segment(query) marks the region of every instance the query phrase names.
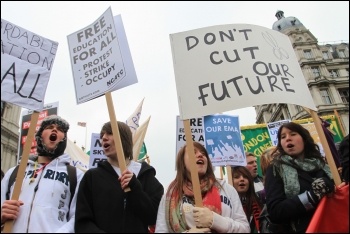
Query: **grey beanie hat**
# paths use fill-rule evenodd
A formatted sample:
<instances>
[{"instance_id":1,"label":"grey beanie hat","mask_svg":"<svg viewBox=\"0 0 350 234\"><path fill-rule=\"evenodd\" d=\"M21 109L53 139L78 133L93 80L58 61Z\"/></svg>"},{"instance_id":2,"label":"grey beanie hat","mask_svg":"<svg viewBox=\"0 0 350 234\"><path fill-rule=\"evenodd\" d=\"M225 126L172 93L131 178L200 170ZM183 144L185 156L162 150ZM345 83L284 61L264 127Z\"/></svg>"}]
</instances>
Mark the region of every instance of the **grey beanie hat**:
<instances>
[{"instance_id":1,"label":"grey beanie hat","mask_svg":"<svg viewBox=\"0 0 350 234\"><path fill-rule=\"evenodd\" d=\"M43 156L47 156L53 158L55 158L63 154L67 144L67 133L69 128L69 124L67 121L60 117L56 115L50 115L43 120L40 127L35 136L37 144L37 151L38 155ZM55 149L50 151L46 147L43 143L42 136L42 134L45 128L52 124L56 124L63 130L64 134L64 138L60 141Z\"/></svg>"}]
</instances>

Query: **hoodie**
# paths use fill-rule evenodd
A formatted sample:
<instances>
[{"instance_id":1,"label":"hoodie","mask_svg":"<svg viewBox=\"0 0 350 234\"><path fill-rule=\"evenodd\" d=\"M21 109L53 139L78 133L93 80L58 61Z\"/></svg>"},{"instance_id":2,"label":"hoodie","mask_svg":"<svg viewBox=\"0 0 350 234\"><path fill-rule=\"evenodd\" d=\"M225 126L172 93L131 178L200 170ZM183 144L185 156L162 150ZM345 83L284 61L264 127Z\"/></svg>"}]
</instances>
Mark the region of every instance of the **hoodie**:
<instances>
[{"instance_id":1,"label":"hoodie","mask_svg":"<svg viewBox=\"0 0 350 234\"><path fill-rule=\"evenodd\" d=\"M24 203L20 208L19 216L15 221L12 230L13 233L51 233L55 232L60 233L74 233L74 223L76 199L80 181L83 176L83 172L77 168L77 183L75 195L72 200L70 208L69 206L70 196L70 188L66 164L70 162L71 158L68 154L63 154L53 160L45 166L39 164L32 159L29 159L25 172L25 176L23 181L19 199ZM7 171L1 183L1 206L6 199L6 194L10 176L15 167ZM11 186L10 193L11 198L15 183ZM69 210L69 214L68 221L66 215Z\"/></svg>"},{"instance_id":2,"label":"hoodie","mask_svg":"<svg viewBox=\"0 0 350 234\"><path fill-rule=\"evenodd\" d=\"M218 180L220 191L221 204L222 214L220 215L214 212L213 215L213 223L210 229L214 232L223 233L250 233L250 227L243 209L241 201L237 192L235 188L229 184L224 180ZM166 213L166 194L164 194L160 203L157 216L157 219L155 233L167 233L174 232L167 226ZM193 216L193 205L189 203L187 199L183 199L182 202L183 217L190 228L195 227L195 222Z\"/></svg>"},{"instance_id":3,"label":"hoodie","mask_svg":"<svg viewBox=\"0 0 350 234\"><path fill-rule=\"evenodd\" d=\"M76 233L87 233L85 232L98 233L104 232L111 233L148 233L148 225L154 225L156 222L158 206L164 191L162 184L155 177L156 173L155 169L151 166L144 162L142 164L132 161L128 169L135 173L129 183L130 191L125 193L121 187L118 174L108 161L99 162L97 168L93 168L87 171L82 179L78 193L75 228Z\"/></svg>"}]
</instances>

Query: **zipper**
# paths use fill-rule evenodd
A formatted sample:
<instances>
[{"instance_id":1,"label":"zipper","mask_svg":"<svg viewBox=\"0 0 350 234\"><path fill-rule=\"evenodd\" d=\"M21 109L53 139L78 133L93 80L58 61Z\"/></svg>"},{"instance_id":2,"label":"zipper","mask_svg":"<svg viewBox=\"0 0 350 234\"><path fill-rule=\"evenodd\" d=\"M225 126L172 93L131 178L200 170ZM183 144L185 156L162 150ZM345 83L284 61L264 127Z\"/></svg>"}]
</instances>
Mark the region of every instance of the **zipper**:
<instances>
[{"instance_id":1,"label":"zipper","mask_svg":"<svg viewBox=\"0 0 350 234\"><path fill-rule=\"evenodd\" d=\"M34 193L31 204L30 209L29 215L28 216L27 229L26 233L30 232L29 231L29 226L31 217L31 213L33 208L33 203L35 199L36 193L38 189L41 179L44 173L40 173L42 174L40 176L37 184L34 188ZM46 166L45 164L44 168Z\"/></svg>"}]
</instances>

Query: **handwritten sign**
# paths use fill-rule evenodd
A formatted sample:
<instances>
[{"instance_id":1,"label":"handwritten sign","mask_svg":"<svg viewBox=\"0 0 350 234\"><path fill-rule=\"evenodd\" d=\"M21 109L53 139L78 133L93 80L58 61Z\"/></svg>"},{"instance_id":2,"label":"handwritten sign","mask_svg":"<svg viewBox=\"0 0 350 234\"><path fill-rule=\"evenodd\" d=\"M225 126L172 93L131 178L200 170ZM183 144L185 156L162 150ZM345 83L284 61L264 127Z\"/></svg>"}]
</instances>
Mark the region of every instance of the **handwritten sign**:
<instances>
[{"instance_id":1,"label":"handwritten sign","mask_svg":"<svg viewBox=\"0 0 350 234\"><path fill-rule=\"evenodd\" d=\"M1 100L32 110L39 111L43 109L44 103L44 99L49 79L55 57L57 51L58 43L36 34L32 32L3 19L1 19Z\"/></svg>"},{"instance_id":2,"label":"handwritten sign","mask_svg":"<svg viewBox=\"0 0 350 234\"><path fill-rule=\"evenodd\" d=\"M180 119L188 119L250 106L272 103L289 103L303 106L316 110L315 106L288 36L276 31L260 26L245 24L232 24L207 27L178 33L170 35L180 115Z\"/></svg>"}]
</instances>

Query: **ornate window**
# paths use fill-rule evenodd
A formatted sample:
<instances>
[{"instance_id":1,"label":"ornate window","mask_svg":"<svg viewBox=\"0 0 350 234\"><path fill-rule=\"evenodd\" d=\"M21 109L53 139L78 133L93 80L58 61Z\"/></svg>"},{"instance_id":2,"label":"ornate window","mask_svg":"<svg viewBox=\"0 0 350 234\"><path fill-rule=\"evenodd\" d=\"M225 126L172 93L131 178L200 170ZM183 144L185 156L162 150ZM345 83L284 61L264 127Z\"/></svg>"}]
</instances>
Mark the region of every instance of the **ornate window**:
<instances>
[{"instance_id":1,"label":"ornate window","mask_svg":"<svg viewBox=\"0 0 350 234\"><path fill-rule=\"evenodd\" d=\"M324 104L332 104L331 97L330 97L328 89L320 89L320 93L322 100Z\"/></svg>"},{"instance_id":2,"label":"ornate window","mask_svg":"<svg viewBox=\"0 0 350 234\"><path fill-rule=\"evenodd\" d=\"M328 51L322 51L323 59L327 59L325 60L329 59Z\"/></svg>"},{"instance_id":3,"label":"ornate window","mask_svg":"<svg viewBox=\"0 0 350 234\"><path fill-rule=\"evenodd\" d=\"M311 51L312 50L304 50L304 55L306 59L312 59L313 57Z\"/></svg>"},{"instance_id":4,"label":"ornate window","mask_svg":"<svg viewBox=\"0 0 350 234\"><path fill-rule=\"evenodd\" d=\"M346 56L345 55L345 51L346 50L342 49L338 51L339 58L345 58Z\"/></svg>"},{"instance_id":5,"label":"ornate window","mask_svg":"<svg viewBox=\"0 0 350 234\"><path fill-rule=\"evenodd\" d=\"M339 77L338 70L336 69L330 69L332 70L328 70L330 74L331 77L334 78Z\"/></svg>"},{"instance_id":6,"label":"ornate window","mask_svg":"<svg viewBox=\"0 0 350 234\"><path fill-rule=\"evenodd\" d=\"M315 78L320 77L321 74L320 71L319 67L311 67L311 69Z\"/></svg>"},{"instance_id":7,"label":"ornate window","mask_svg":"<svg viewBox=\"0 0 350 234\"><path fill-rule=\"evenodd\" d=\"M338 90L338 91L340 95L341 99L343 103L349 103L349 89L343 88L339 89Z\"/></svg>"}]
</instances>

